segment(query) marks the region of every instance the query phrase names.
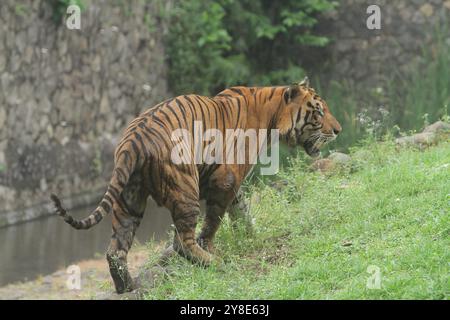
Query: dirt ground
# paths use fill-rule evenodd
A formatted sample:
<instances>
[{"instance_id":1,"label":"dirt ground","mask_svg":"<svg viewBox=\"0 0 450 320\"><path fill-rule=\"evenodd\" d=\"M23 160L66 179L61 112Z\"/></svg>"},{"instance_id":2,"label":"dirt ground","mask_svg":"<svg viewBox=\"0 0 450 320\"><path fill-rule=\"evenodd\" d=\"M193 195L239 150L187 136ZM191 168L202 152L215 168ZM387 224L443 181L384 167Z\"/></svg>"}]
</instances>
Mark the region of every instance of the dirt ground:
<instances>
[{"instance_id":1,"label":"dirt ground","mask_svg":"<svg viewBox=\"0 0 450 320\"><path fill-rule=\"evenodd\" d=\"M81 275L81 290L69 289L67 282L70 276L65 269L61 269L50 275L44 276L32 281L27 282L10 284L0 288L0 300L72 300L95 299L136 299L136 294L120 295L114 293L107 263L105 258L87 260L76 263L80 267ZM140 268L144 265L148 257L148 250L144 246L133 248L130 252L128 259L128 263L131 275L135 276Z\"/></svg>"}]
</instances>

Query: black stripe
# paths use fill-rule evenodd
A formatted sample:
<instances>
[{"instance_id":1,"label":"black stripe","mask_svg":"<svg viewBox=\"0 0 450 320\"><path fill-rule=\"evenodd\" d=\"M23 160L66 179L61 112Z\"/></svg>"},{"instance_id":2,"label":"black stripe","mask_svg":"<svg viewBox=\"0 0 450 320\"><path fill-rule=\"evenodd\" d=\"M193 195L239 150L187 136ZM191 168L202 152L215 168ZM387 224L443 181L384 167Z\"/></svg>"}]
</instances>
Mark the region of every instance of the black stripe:
<instances>
[{"instance_id":1,"label":"black stripe","mask_svg":"<svg viewBox=\"0 0 450 320\"><path fill-rule=\"evenodd\" d=\"M194 108L192 108L192 104L188 98L186 97L188 96L183 96L187 102L187 105L189 109L192 116L192 122L191 126L192 126L191 128L193 131L194 127L194 123L197 118L195 110L195 106Z\"/></svg>"},{"instance_id":2,"label":"black stripe","mask_svg":"<svg viewBox=\"0 0 450 320\"><path fill-rule=\"evenodd\" d=\"M176 110L173 110L172 106L168 105L168 108L175 117L176 118L179 125L179 128L182 128L181 122L178 116L175 111Z\"/></svg>"},{"instance_id":3,"label":"black stripe","mask_svg":"<svg viewBox=\"0 0 450 320\"><path fill-rule=\"evenodd\" d=\"M274 86L271 90L271 92L269 96L268 100L271 100L277 88L275 87Z\"/></svg>"},{"instance_id":4,"label":"black stripe","mask_svg":"<svg viewBox=\"0 0 450 320\"><path fill-rule=\"evenodd\" d=\"M241 103L239 98L235 99L237 100L237 106L238 110L237 117L236 126L235 128L236 130L239 125L241 110Z\"/></svg>"},{"instance_id":5,"label":"black stripe","mask_svg":"<svg viewBox=\"0 0 450 320\"><path fill-rule=\"evenodd\" d=\"M193 110L195 115L195 119L198 119L198 117L195 106L193 102L188 96L184 96L187 101L188 99L189 104L193 106Z\"/></svg>"},{"instance_id":6,"label":"black stripe","mask_svg":"<svg viewBox=\"0 0 450 320\"><path fill-rule=\"evenodd\" d=\"M153 152L156 152L159 157L160 146L157 143L153 141L152 137L145 130L141 132L149 143L151 143L154 147Z\"/></svg>"},{"instance_id":7,"label":"black stripe","mask_svg":"<svg viewBox=\"0 0 450 320\"><path fill-rule=\"evenodd\" d=\"M226 128L226 119L225 119L223 107L218 109L220 109L220 110L222 122L223 128L223 132L225 132Z\"/></svg>"},{"instance_id":8,"label":"black stripe","mask_svg":"<svg viewBox=\"0 0 450 320\"><path fill-rule=\"evenodd\" d=\"M126 227L122 221L121 217L120 219L116 211L113 211L113 215L122 228L125 228ZM126 212L125 210L124 212Z\"/></svg>"},{"instance_id":9,"label":"black stripe","mask_svg":"<svg viewBox=\"0 0 450 320\"><path fill-rule=\"evenodd\" d=\"M178 99L175 99L177 105L181 112L183 116L183 119L185 123L185 126L183 127L187 128L187 117L185 108L181 101L177 98Z\"/></svg>"},{"instance_id":10,"label":"black stripe","mask_svg":"<svg viewBox=\"0 0 450 320\"><path fill-rule=\"evenodd\" d=\"M120 167L116 167L115 169L117 173L120 177L120 181L121 179L123 183L127 182L125 181L127 176L126 175L123 170Z\"/></svg>"},{"instance_id":11,"label":"black stripe","mask_svg":"<svg viewBox=\"0 0 450 320\"><path fill-rule=\"evenodd\" d=\"M298 124L300 120L301 116L301 108L298 112L297 119L296 120L296 124Z\"/></svg>"},{"instance_id":12,"label":"black stripe","mask_svg":"<svg viewBox=\"0 0 450 320\"><path fill-rule=\"evenodd\" d=\"M146 126L145 130L150 134L157 135L162 142L163 142L165 147L166 147L166 150L170 150L172 148L170 147L172 146L168 145L166 137L163 137L161 133L155 129L153 128L147 128Z\"/></svg>"},{"instance_id":13,"label":"black stripe","mask_svg":"<svg viewBox=\"0 0 450 320\"><path fill-rule=\"evenodd\" d=\"M137 132L135 132L135 136L139 143L141 147L141 149L144 153L146 158L145 158L143 162L144 162L150 158L149 152L146 147L142 139L141 135Z\"/></svg>"},{"instance_id":14,"label":"black stripe","mask_svg":"<svg viewBox=\"0 0 450 320\"><path fill-rule=\"evenodd\" d=\"M219 130L218 121L218 114L217 109L218 107L215 101L216 100L212 100L212 104L211 105L213 106L215 117L215 129Z\"/></svg>"},{"instance_id":15,"label":"black stripe","mask_svg":"<svg viewBox=\"0 0 450 320\"><path fill-rule=\"evenodd\" d=\"M230 116L229 112L228 107L222 100L219 100L219 101L222 106L222 108L224 112L226 115L226 119L227 119L231 122Z\"/></svg>"},{"instance_id":16,"label":"black stripe","mask_svg":"<svg viewBox=\"0 0 450 320\"><path fill-rule=\"evenodd\" d=\"M128 171L131 171L131 167L132 165L131 160L131 156L128 150L123 150L117 155L117 159L119 159L120 158L122 154L124 154L126 159L125 160L125 164L127 168Z\"/></svg>"},{"instance_id":17,"label":"black stripe","mask_svg":"<svg viewBox=\"0 0 450 320\"><path fill-rule=\"evenodd\" d=\"M208 105L200 96L196 96L198 102L200 106L202 111L202 116L205 107L208 113L208 118L207 120L205 116L205 121L203 122L207 124L210 123L211 118L210 109ZM206 126L204 129L207 130ZM209 129L209 126L208 127Z\"/></svg>"},{"instance_id":18,"label":"black stripe","mask_svg":"<svg viewBox=\"0 0 450 320\"><path fill-rule=\"evenodd\" d=\"M102 220L103 216L101 213L96 213L98 214L95 214L94 218L96 223L98 223Z\"/></svg>"},{"instance_id":19,"label":"black stripe","mask_svg":"<svg viewBox=\"0 0 450 320\"><path fill-rule=\"evenodd\" d=\"M171 127L171 129L175 129L174 128L173 124L170 118L164 110L160 110L160 112L164 115L166 119L169 123Z\"/></svg>"},{"instance_id":20,"label":"black stripe","mask_svg":"<svg viewBox=\"0 0 450 320\"><path fill-rule=\"evenodd\" d=\"M130 142L132 146L133 150L136 154L137 157L136 162L137 163L139 163L140 157L139 149L136 144L134 140L133 139L129 139Z\"/></svg>"},{"instance_id":21,"label":"black stripe","mask_svg":"<svg viewBox=\"0 0 450 320\"><path fill-rule=\"evenodd\" d=\"M113 205L113 202L110 196L109 198L109 195L105 194L104 197L105 200L108 201L109 201L110 205Z\"/></svg>"},{"instance_id":22,"label":"black stripe","mask_svg":"<svg viewBox=\"0 0 450 320\"><path fill-rule=\"evenodd\" d=\"M106 203L108 202L102 201L101 201L99 206L107 213L109 212L111 208L110 204Z\"/></svg>"},{"instance_id":23,"label":"black stripe","mask_svg":"<svg viewBox=\"0 0 450 320\"><path fill-rule=\"evenodd\" d=\"M232 87L234 88L230 88L230 90L234 92L240 94L238 95L243 95L243 93L240 89L236 88Z\"/></svg>"}]
</instances>

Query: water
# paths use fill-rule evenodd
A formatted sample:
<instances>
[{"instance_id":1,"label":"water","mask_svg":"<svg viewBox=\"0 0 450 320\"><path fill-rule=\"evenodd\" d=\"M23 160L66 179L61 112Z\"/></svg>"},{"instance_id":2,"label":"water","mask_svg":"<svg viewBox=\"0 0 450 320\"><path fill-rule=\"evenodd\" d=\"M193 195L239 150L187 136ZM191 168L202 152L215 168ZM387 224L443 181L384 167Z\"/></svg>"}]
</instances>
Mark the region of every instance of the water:
<instances>
[{"instance_id":1,"label":"water","mask_svg":"<svg viewBox=\"0 0 450 320\"><path fill-rule=\"evenodd\" d=\"M46 275L84 259L104 257L111 235L111 216L105 217L101 223L89 230L76 230L67 225L59 216L52 216L17 225L0 228L0 287L13 282L32 280L41 275ZM137 241L144 243L151 239L161 240L168 237L167 231L172 221L169 211L163 208L159 208L150 200L142 222L136 234ZM91 207L70 211L73 216L79 219L86 216L95 208Z\"/></svg>"}]
</instances>

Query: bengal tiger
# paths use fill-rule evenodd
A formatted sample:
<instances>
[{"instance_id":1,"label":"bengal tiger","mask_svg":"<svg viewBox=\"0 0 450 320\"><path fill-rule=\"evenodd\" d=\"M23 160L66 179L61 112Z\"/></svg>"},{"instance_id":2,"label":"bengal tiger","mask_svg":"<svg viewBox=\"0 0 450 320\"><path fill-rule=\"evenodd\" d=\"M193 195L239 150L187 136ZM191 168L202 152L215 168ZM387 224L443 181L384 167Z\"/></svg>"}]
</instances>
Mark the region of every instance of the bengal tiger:
<instances>
[{"instance_id":1,"label":"bengal tiger","mask_svg":"<svg viewBox=\"0 0 450 320\"><path fill-rule=\"evenodd\" d=\"M201 121L204 130L213 128L223 132L227 129L269 129L278 129L280 135L290 145L301 145L307 154L314 157L318 155L322 146L335 139L341 130L341 126L331 113L326 103L309 85L307 78L302 82L288 86L266 87L232 87L211 98L192 94L180 96L165 101L142 113L129 124L115 150L113 174L106 192L95 211L85 219L76 220L66 212L56 194L50 195L57 213L75 229L88 229L97 224L108 214L112 214L112 236L106 256L117 294L134 290L135 285L127 269L127 255L145 210L147 197L151 196L158 205L169 209L175 226L172 250L195 263L207 266L214 261L213 240L226 210L233 211L239 204L236 196L244 179L252 168L254 164L202 163L190 163L174 164L171 160L171 151L176 143L171 138L171 133L178 128L185 128L192 133L194 121ZM206 199L206 211L203 226L197 238L195 234L201 199Z\"/></svg>"}]
</instances>

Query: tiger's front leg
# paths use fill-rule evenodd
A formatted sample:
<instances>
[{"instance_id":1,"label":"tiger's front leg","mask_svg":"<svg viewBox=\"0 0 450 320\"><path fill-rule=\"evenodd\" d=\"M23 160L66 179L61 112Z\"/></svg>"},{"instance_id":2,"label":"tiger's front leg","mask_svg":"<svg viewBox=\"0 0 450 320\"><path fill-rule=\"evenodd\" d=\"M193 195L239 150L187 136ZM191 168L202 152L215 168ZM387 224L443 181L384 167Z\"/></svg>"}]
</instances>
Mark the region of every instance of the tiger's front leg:
<instances>
[{"instance_id":1,"label":"tiger's front leg","mask_svg":"<svg viewBox=\"0 0 450 320\"><path fill-rule=\"evenodd\" d=\"M249 201L244 195L244 194L241 188L237 194L235 198L227 210L230 218L233 223L232 226L237 227L239 223L243 223L245 227L247 233L251 233L253 230L253 226L254 222L250 214L250 208Z\"/></svg>"},{"instance_id":2,"label":"tiger's front leg","mask_svg":"<svg viewBox=\"0 0 450 320\"><path fill-rule=\"evenodd\" d=\"M204 223L202 227L201 233L197 239L197 243L204 249L211 253L214 253L214 249L213 242L215 235L219 228L225 213L225 207L217 203L208 203L207 201L207 205Z\"/></svg>"}]
</instances>

